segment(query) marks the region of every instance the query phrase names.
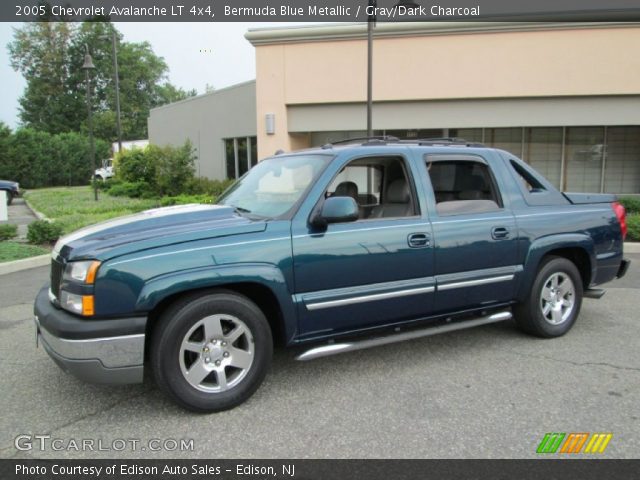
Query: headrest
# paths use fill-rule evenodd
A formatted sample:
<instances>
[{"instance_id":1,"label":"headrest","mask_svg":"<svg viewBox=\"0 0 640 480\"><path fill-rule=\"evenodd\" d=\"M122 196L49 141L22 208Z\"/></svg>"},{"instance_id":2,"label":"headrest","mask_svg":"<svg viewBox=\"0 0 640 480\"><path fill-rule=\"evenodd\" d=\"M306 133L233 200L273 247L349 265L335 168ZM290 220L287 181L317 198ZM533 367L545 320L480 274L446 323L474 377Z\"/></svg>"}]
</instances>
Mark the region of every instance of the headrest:
<instances>
[{"instance_id":1,"label":"headrest","mask_svg":"<svg viewBox=\"0 0 640 480\"><path fill-rule=\"evenodd\" d=\"M357 184L351 181L343 181L337 186L333 196L347 196L356 199L358 195L358 189Z\"/></svg>"},{"instance_id":2,"label":"headrest","mask_svg":"<svg viewBox=\"0 0 640 480\"><path fill-rule=\"evenodd\" d=\"M396 179L388 186L387 193L386 203L400 203L404 204L409 203L410 197L409 189L407 183L405 179Z\"/></svg>"},{"instance_id":3,"label":"headrest","mask_svg":"<svg viewBox=\"0 0 640 480\"><path fill-rule=\"evenodd\" d=\"M471 190L482 191L485 186L485 182L483 177L478 175L466 175L461 178L460 190Z\"/></svg>"}]
</instances>

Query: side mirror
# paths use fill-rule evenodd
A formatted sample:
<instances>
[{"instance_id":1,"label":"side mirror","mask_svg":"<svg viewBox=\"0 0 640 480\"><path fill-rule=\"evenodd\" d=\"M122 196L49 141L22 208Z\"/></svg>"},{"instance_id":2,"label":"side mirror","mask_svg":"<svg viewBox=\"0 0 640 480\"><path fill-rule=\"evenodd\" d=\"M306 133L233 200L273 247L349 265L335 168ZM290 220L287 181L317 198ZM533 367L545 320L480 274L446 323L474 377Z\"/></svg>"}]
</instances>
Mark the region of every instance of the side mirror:
<instances>
[{"instance_id":1,"label":"side mirror","mask_svg":"<svg viewBox=\"0 0 640 480\"><path fill-rule=\"evenodd\" d=\"M356 221L359 217L358 205L352 197L340 196L326 198L319 213L313 217L311 222L313 226L320 228L326 228L329 223L340 223Z\"/></svg>"}]
</instances>

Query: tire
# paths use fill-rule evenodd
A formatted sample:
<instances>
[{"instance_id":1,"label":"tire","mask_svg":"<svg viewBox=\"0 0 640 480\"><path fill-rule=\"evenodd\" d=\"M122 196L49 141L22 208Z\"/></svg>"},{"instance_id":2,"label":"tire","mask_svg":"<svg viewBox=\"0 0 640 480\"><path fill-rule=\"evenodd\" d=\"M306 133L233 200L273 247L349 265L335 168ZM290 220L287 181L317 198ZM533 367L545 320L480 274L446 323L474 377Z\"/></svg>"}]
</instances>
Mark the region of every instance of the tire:
<instances>
[{"instance_id":1,"label":"tire","mask_svg":"<svg viewBox=\"0 0 640 480\"><path fill-rule=\"evenodd\" d=\"M563 257L550 256L544 259L538 270L529 298L514 308L516 322L520 329L529 334L545 338L552 338L562 336L570 330L578 317L580 311L583 295L582 279L578 270L574 263Z\"/></svg>"},{"instance_id":2,"label":"tire","mask_svg":"<svg viewBox=\"0 0 640 480\"><path fill-rule=\"evenodd\" d=\"M159 388L178 404L187 409L203 413L215 412L234 408L250 398L262 382L269 368L273 352L272 333L266 318L258 306L245 296L227 290L217 290L206 294L189 295L170 306L162 315L152 333L150 349L150 364L154 378Z\"/></svg>"},{"instance_id":3,"label":"tire","mask_svg":"<svg viewBox=\"0 0 640 480\"><path fill-rule=\"evenodd\" d=\"M13 200L13 195L11 191L6 191L7 205L11 205Z\"/></svg>"}]
</instances>

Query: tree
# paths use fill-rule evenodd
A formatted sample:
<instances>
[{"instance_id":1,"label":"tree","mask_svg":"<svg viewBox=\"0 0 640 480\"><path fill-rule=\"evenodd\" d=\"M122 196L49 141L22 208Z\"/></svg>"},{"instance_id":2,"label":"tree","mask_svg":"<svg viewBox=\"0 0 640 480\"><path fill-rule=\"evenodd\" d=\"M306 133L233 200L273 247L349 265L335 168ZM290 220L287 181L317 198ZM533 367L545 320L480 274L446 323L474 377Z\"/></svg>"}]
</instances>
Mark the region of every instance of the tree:
<instances>
[{"instance_id":1,"label":"tree","mask_svg":"<svg viewBox=\"0 0 640 480\"><path fill-rule=\"evenodd\" d=\"M14 39L8 46L12 67L23 75L27 81L26 89L20 100L20 119L25 126L53 133L78 129L78 112L80 105L75 95L70 95L69 70L73 63L70 58L69 51L74 24L42 22L43 23L28 23L19 29L14 29Z\"/></svg>"},{"instance_id":2,"label":"tree","mask_svg":"<svg viewBox=\"0 0 640 480\"><path fill-rule=\"evenodd\" d=\"M115 25L102 21L81 23L44 22L30 23L14 30L14 39L8 46L12 67L23 74L28 84L20 101L20 119L24 126L52 133L76 131L86 132L86 106L85 73L81 68L85 52L85 44L89 46L96 69L92 72L93 104L96 136L111 142L117 138L115 115L115 92L112 50L110 38ZM115 30L118 41L118 56L123 139L128 140L147 138L147 119L151 108L195 95L195 91L185 91L170 84L167 78L168 68L164 59L156 55L148 42L133 43L124 41L121 33Z\"/></svg>"}]
</instances>

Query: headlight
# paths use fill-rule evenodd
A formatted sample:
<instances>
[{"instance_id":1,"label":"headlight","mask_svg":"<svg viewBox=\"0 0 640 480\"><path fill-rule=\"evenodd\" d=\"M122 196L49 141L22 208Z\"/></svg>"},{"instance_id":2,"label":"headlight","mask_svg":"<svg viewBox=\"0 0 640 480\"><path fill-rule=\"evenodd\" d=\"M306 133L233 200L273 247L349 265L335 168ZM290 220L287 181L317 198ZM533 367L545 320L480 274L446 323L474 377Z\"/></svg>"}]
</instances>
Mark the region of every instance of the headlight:
<instances>
[{"instance_id":1,"label":"headlight","mask_svg":"<svg viewBox=\"0 0 640 480\"><path fill-rule=\"evenodd\" d=\"M61 307L72 312L85 316L90 316L94 314L94 299L93 295L83 295L75 294L62 290L60 296L60 303Z\"/></svg>"},{"instance_id":2,"label":"headlight","mask_svg":"<svg viewBox=\"0 0 640 480\"><path fill-rule=\"evenodd\" d=\"M78 262L70 262L65 269L65 279L73 281L80 282L87 284L94 284L97 271L100 265L100 261L80 261Z\"/></svg>"}]
</instances>

